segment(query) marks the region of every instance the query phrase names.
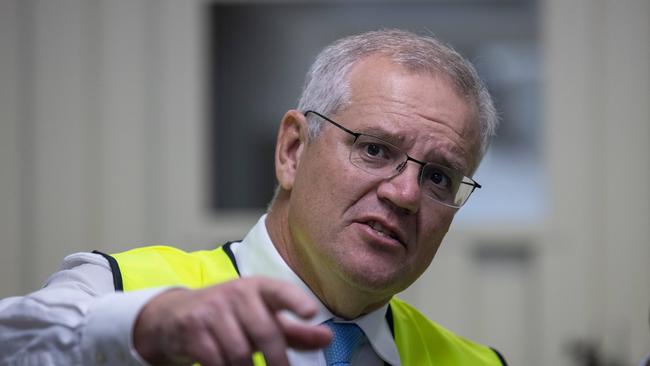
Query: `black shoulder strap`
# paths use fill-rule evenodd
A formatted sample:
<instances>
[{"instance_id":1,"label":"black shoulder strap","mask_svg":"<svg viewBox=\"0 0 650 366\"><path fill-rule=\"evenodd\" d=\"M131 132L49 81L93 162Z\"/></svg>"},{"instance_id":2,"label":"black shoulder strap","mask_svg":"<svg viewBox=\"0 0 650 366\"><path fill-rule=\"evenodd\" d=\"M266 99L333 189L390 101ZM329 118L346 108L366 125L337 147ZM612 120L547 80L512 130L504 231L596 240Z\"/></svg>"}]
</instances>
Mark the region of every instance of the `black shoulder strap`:
<instances>
[{"instance_id":1,"label":"black shoulder strap","mask_svg":"<svg viewBox=\"0 0 650 366\"><path fill-rule=\"evenodd\" d=\"M225 252L231 261L238 275L241 277L241 275L234 255L231 248L231 244L232 244L238 241L230 241L225 244L222 247Z\"/></svg>"},{"instance_id":2,"label":"black shoulder strap","mask_svg":"<svg viewBox=\"0 0 650 366\"><path fill-rule=\"evenodd\" d=\"M394 328L394 323L392 309L390 303L389 303L386 310L385 319L389 327L389 329L394 340L395 337ZM389 363L384 361L384 366L391 366Z\"/></svg>"},{"instance_id":3,"label":"black shoulder strap","mask_svg":"<svg viewBox=\"0 0 650 366\"><path fill-rule=\"evenodd\" d=\"M92 253L100 255L104 257L108 262L110 266L112 272L115 291L123 292L123 284L121 272L117 261L111 256L100 251L94 250Z\"/></svg>"},{"instance_id":4,"label":"black shoulder strap","mask_svg":"<svg viewBox=\"0 0 650 366\"><path fill-rule=\"evenodd\" d=\"M385 316L386 321L389 327L392 337L395 338L394 327L394 323L392 309L390 304L389 302Z\"/></svg>"},{"instance_id":5,"label":"black shoulder strap","mask_svg":"<svg viewBox=\"0 0 650 366\"><path fill-rule=\"evenodd\" d=\"M503 366L508 366L508 365L505 359L500 353L500 352L493 348L491 348L493 352L495 352L501 362Z\"/></svg>"}]
</instances>

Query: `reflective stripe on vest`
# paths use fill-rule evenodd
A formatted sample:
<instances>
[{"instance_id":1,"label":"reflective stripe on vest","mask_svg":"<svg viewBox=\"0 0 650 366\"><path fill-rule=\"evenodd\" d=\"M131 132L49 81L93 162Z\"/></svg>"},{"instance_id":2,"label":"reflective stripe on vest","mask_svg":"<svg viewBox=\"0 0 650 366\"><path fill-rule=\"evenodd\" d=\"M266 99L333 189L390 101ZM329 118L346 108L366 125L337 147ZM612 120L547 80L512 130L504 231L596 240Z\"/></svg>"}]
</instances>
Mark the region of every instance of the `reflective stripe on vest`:
<instances>
[{"instance_id":1,"label":"reflective stripe on vest","mask_svg":"<svg viewBox=\"0 0 650 366\"><path fill-rule=\"evenodd\" d=\"M164 286L182 286L190 288L200 288L240 278L228 245L212 250L205 250L188 253L172 247L157 246L138 248L110 256L105 255L111 263L116 286L121 283L122 287L115 290L129 291ZM394 337L402 365L407 366L460 366L505 365L500 355L493 349L458 336L441 326L431 321L414 308L400 299L393 297L389 304L394 326ZM255 366L265 366L264 360L259 352L253 356Z\"/></svg>"}]
</instances>

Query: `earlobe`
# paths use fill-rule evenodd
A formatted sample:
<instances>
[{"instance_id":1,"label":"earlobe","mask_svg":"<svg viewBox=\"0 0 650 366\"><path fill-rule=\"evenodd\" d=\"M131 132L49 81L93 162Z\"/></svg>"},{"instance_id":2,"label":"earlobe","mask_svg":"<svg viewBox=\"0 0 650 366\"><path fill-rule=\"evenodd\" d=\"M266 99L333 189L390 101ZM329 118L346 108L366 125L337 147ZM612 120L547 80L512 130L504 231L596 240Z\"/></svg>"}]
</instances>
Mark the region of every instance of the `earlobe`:
<instances>
[{"instance_id":1,"label":"earlobe","mask_svg":"<svg viewBox=\"0 0 650 366\"><path fill-rule=\"evenodd\" d=\"M289 191L293 188L296 175L304 148L307 142L307 122L305 116L300 112L296 110L289 110L284 116L281 122L278 133L275 155L275 163L276 177L282 189Z\"/></svg>"}]
</instances>

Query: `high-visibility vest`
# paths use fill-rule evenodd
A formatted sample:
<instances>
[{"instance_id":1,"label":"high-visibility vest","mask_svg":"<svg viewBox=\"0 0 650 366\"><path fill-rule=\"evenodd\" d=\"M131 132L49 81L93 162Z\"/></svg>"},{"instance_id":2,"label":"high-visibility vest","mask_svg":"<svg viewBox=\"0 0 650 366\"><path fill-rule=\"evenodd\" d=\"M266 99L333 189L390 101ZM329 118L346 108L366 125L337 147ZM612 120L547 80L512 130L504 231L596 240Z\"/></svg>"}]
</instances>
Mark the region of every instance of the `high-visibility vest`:
<instances>
[{"instance_id":1,"label":"high-visibility vest","mask_svg":"<svg viewBox=\"0 0 650 366\"><path fill-rule=\"evenodd\" d=\"M173 247L156 246L137 248L110 256L99 252L108 259L113 273L115 289L119 291L130 291L163 286L182 286L195 289L209 286L240 278L229 244L219 248L188 253ZM461 337L431 321L414 308L400 299L394 297L390 300L386 318L393 334L402 365L407 366L479 366L506 365L505 361L496 350ZM253 357L255 366L265 366L262 355L258 353Z\"/></svg>"}]
</instances>

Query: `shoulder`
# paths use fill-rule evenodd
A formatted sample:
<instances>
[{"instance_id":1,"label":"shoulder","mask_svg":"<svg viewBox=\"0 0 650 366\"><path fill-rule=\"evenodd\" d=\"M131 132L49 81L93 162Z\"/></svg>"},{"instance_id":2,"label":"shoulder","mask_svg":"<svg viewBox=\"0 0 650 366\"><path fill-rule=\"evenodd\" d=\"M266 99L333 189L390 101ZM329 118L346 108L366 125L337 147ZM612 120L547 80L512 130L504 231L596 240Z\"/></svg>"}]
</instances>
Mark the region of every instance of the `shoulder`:
<instances>
[{"instance_id":1,"label":"shoulder","mask_svg":"<svg viewBox=\"0 0 650 366\"><path fill-rule=\"evenodd\" d=\"M154 245L156 246L147 246L139 247L131 249L111 255L116 258L125 259L131 259L141 257L148 259L152 259L154 257L158 257L163 258L167 257L188 256L190 253L176 247L170 246Z\"/></svg>"},{"instance_id":2,"label":"shoulder","mask_svg":"<svg viewBox=\"0 0 650 366\"><path fill-rule=\"evenodd\" d=\"M119 275L123 283L123 289L127 291L146 288L175 285L193 288L203 287L233 279L238 277L234 263L224 249L220 247L210 250L204 250L192 252L187 252L179 248L168 246L147 246L111 255L115 259L117 268L113 271L115 275Z\"/></svg>"},{"instance_id":3,"label":"shoulder","mask_svg":"<svg viewBox=\"0 0 650 366\"><path fill-rule=\"evenodd\" d=\"M393 310L393 316L398 319L403 323L416 328L427 331L425 334L437 334L446 339L456 341L474 343L458 335L437 323L431 320L423 314L416 308L408 303L398 298L393 298L390 303Z\"/></svg>"},{"instance_id":4,"label":"shoulder","mask_svg":"<svg viewBox=\"0 0 650 366\"><path fill-rule=\"evenodd\" d=\"M390 302L394 322L395 338L398 348L413 348L415 353L418 349L428 349L439 360L444 359L448 365L462 365L466 364L479 365L506 365L505 361L497 351L485 345L473 341L458 335L444 327L430 320L414 307L402 300L395 297Z\"/></svg>"},{"instance_id":5,"label":"shoulder","mask_svg":"<svg viewBox=\"0 0 650 366\"><path fill-rule=\"evenodd\" d=\"M93 253L84 252L80 252L66 256L63 260L58 270L50 276L44 284L44 288L48 291L55 289L78 289L88 294L97 295L107 293L114 291L111 273L111 269L107 260L101 256Z\"/></svg>"},{"instance_id":6,"label":"shoulder","mask_svg":"<svg viewBox=\"0 0 650 366\"><path fill-rule=\"evenodd\" d=\"M98 254L94 253L86 252L79 252L68 255L64 258L60 268L60 270L67 270L71 269L85 265L93 265L109 269L109 265L107 260L102 256Z\"/></svg>"}]
</instances>

